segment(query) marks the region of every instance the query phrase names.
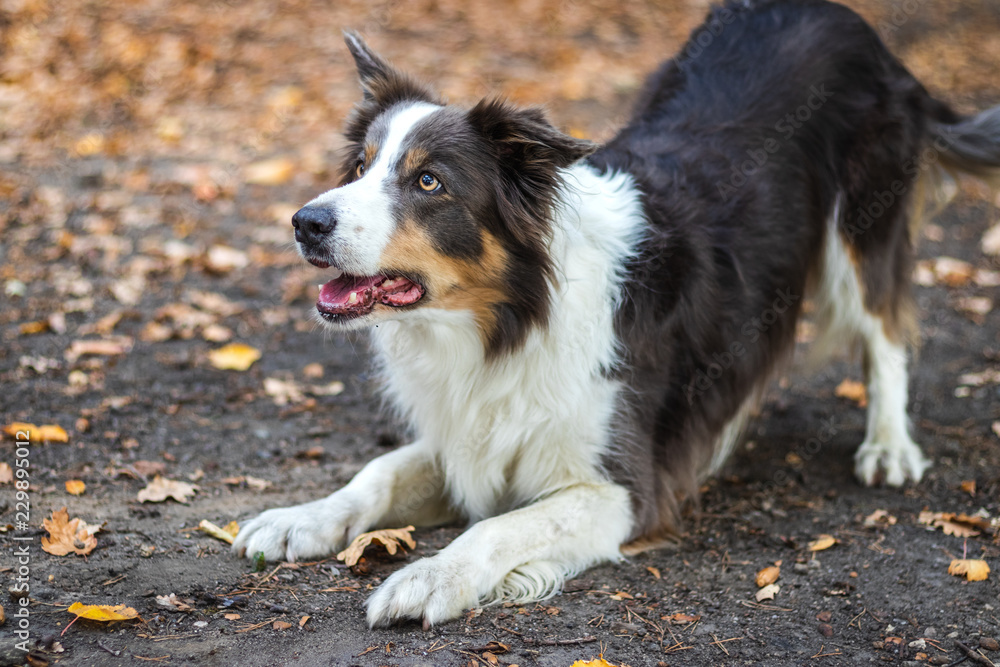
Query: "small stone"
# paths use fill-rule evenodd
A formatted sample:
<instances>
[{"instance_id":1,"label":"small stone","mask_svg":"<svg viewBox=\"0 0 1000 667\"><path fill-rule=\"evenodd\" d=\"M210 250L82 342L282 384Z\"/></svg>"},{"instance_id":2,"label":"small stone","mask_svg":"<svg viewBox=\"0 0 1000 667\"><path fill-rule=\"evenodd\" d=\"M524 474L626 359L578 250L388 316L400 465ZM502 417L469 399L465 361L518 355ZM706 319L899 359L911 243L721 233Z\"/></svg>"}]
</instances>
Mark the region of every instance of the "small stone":
<instances>
[{"instance_id":1,"label":"small stone","mask_svg":"<svg viewBox=\"0 0 1000 667\"><path fill-rule=\"evenodd\" d=\"M930 626L925 629L922 636L932 638L937 636L937 630L934 626Z\"/></svg>"},{"instance_id":2,"label":"small stone","mask_svg":"<svg viewBox=\"0 0 1000 667\"><path fill-rule=\"evenodd\" d=\"M989 651L996 651L1000 650L1000 644L996 639L992 638L988 638L984 637L979 640L979 647Z\"/></svg>"},{"instance_id":3,"label":"small stone","mask_svg":"<svg viewBox=\"0 0 1000 667\"><path fill-rule=\"evenodd\" d=\"M922 650L926 649L927 645L924 639L919 639L912 641L908 644L909 648L913 649Z\"/></svg>"},{"instance_id":4,"label":"small stone","mask_svg":"<svg viewBox=\"0 0 1000 667\"><path fill-rule=\"evenodd\" d=\"M821 634L825 637L832 637L834 633L833 627L828 623L821 623L818 627Z\"/></svg>"},{"instance_id":5,"label":"small stone","mask_svg":"<svg viewBox=\"0 0 1000 667\"><path fill-rule=\"evenodd\" d=\"M954 631L945 636L949 639L954 639L959 637L960 635L959 631Z\"/></svg>"},{"instance_id":6,"label":"small stone","mask_svg":"<svg viewBox=\"0 0 1000 667\"><path fill-rule=\"evenodd\" d=\"M811 569L819 569L821 568L821 564L819 560L815 559L812 559L808 561L808 568Z\"/></svg>"},{"instance_id":7,"label":"small stone","mask_svg":"<svg viewBox=\"0 0 1000 667\"><path fill-rule=\"evenodd\" d=\"M951 663L951 658L945 655L938 654L934 654L929 657L928 663L934 665L946 665Z\"/></svg>"},{"instance_id":8,"label":"small stone","mask_svg":"<svg viewBox=\"0 0 1000 667\"><path fill-rule=\"evenodd\" d=\"M816 619L824 623L829 623L832 617L832 613L829 611L821 611L816 615Z\"/></svg>"},{"instance_id":9,"label":"small stone","mask_svg":"<svg viewBox=\"0 0 1000 667\"><path fill-rule=\"evenodd\" d=\"M805 563L795 563L793 566L793 571L798 574L808 574L810 567Z\"/></svg>"}]
</instances>

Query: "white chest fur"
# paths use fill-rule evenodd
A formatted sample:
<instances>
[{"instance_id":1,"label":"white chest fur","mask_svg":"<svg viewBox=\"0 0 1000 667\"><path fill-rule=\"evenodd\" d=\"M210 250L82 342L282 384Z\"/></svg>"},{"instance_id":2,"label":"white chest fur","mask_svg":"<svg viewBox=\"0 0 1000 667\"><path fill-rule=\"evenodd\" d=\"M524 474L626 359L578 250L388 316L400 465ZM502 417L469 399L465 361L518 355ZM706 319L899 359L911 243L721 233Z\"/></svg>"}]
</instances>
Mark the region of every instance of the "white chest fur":
<instances>
[{"instance_id":1,"label":"white chest fur","mask_svg":"<svg viewBox=\"0 0 1000 667\"><path fill-rule=\"evenodd\" d=\"M629 176L618 174L602 176L586 165L577 165L566 171L562 204L555 218L551 253L557 269L549 325L532 331L520 350L486 363L482 344L470 313L423 308L422 317L383 324L373 330L373 341L381 366L387 396L413 428L421 445L431 448L444 471L450 499L474 521L502 512L574 483L599 479L602 475L600 460L611 442L608 426L620 387L601 371L614 366L618 350L613 321L624 265L642 233L643 219L639 195Z\"/></svg>"}]
</instances>

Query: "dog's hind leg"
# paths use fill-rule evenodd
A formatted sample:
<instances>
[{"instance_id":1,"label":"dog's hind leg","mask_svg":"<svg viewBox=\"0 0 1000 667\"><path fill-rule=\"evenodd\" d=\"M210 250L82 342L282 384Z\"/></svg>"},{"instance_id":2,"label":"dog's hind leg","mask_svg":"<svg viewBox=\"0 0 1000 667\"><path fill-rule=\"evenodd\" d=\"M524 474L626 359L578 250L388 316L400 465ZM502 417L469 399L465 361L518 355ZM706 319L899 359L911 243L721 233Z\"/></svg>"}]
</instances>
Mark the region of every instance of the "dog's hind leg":
<instances>
[{"instance_id":1,"label":"dog's hind leg","mask_svg":"<svg viewBox=\"0 0 1000 667\"><path fill-rule=\"evenodd\" d=\"M325 498L297 506L268 510L244 525L233 544L236 553L252 558L259 552L269 560L288 560L321 557L337 551L360 533L377 526L436 525L457 518L444 493L444 480L432 450L418 442L390 452L371 461L346 486Z\"/></svg>"},{"instance_id":2,"label":"dog's hind leg","mask_svg":"<svg viewBox=\"0 0 1000 667\"><path fill-rule=\"evenodd\" d=\"M820 272L812 294L820 337L815 348L823 357L834 345L861 344L869 401L865 439L855 455L855 474L862 483L870 486L881 480L892 486L900 486L908 480L918 481L930 464L909 434L906 409L908 396L907 345L913 326L909 294L907 253L910 249L908 239L895 239L902 248L884 244L861 244L861 236L872 234L865 241L872 242L882 230L870 225L866 229L845 225L843 199L839 197L828 225ZM895 208L886 210L876 223L905 234L905 208L901 201ZM899 262L907 271L891 269L893 260Z\"/></svg>"}]
</instances>

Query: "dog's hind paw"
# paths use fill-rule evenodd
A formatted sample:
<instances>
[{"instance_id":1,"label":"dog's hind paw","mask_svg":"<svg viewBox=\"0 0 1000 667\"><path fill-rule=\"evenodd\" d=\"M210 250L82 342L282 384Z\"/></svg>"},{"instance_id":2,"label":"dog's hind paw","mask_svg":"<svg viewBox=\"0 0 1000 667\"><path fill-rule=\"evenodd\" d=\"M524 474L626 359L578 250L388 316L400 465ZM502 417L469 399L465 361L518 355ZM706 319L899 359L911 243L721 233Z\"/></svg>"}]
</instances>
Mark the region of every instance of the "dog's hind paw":
<instances>
[{"instance_id":1,"label":"dog's hind paw","mask_svg":"<svg viewBox=\"0 0 1000 667\"><path fill-rule=\"evenodd\" d=\"M896 487L901 486L908 480L919 482L924 473L931 465L931 461L925 457L919 446L907 436L900 436L884 442L866 441L860 446L855 455L855 473L860 482L867 486L874 486L881 478L887 485Z\"/></svg>"},{"instance_id":2,"label":"dog's hind paw","mask_svg":"<svg viewBox=\"0 0 1000 667\"><path fill-rule=\"evenodd\" d=\"M285 560L290 561L323 557L346 545L348 539L362 530L349 520L352 513L338 503L332 502L332 497L310 503L291 507L267 510L242 526L232 546L233 553L253 559L259 553L263 553L265 559L271 561Z\"/></svg>"},{"instance_id":3,"label":"dog's hind paw","mask_svg":"<svg viewBox=\"0 0 1000 667\"><path fill-rule=\"evenodd\" d=\"M377 627L408 619L421 620L425 629L437 624L459 617L465 609L478 605L479 597L474 582L469 574L470 568L461 566L438 556L420 560L391 575L367 600L367 617L370 627Z\"/></svg>"}]
</instances>

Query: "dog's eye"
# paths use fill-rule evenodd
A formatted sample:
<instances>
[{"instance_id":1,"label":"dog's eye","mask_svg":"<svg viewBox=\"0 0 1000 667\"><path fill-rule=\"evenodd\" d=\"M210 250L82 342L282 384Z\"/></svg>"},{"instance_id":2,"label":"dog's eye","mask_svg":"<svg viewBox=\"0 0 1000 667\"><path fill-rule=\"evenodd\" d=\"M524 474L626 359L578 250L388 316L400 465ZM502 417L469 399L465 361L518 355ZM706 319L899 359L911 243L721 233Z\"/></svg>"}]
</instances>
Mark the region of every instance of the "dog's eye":
<instances>
[{"instance_id":1,"label":"dog's eye","mask_svg":"<svg viewBox=\"0 0 1000 667\"><path fill-rule=\"evenodd\" d=\"M439 180L433 175L427 172L423 172L420 176L418 180L420 187L427 192L432 192L438 190L441 186Z\"/></svg>"},{"instance_id":2,"label":"dog's eye","mask_svg":"<svg viewBox=\"0 0 1000 667\"><path fill-rule=\"evenodd\" d=\"M358 161L356 168L356 178L360 178L364 175L365 171L365 165L363 161Z\"/></svg>"}]
</instances>

